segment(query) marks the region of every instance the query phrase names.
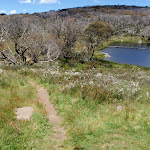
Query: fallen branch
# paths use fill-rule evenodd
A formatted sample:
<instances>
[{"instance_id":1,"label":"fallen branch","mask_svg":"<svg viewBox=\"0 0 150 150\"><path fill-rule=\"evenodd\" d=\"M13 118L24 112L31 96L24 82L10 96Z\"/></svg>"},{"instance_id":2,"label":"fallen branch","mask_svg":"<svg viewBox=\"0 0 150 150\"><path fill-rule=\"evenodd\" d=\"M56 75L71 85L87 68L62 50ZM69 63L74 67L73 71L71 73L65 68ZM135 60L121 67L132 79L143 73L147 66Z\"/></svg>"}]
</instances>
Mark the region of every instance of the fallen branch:
<instances>
[{"instance_id":1,"label":"fallen branch","mask_svg":"<svg viewBox=\"0 0 150 150\"><path fill-rule=\"evenodd\" d=\"M0 52L2 55L3 56L2 59L4 59L14 64L15 66L16 64L16 62L10 59L5 53L6 52L4 52L0 50Z\"/></svg>"}]
</instances>

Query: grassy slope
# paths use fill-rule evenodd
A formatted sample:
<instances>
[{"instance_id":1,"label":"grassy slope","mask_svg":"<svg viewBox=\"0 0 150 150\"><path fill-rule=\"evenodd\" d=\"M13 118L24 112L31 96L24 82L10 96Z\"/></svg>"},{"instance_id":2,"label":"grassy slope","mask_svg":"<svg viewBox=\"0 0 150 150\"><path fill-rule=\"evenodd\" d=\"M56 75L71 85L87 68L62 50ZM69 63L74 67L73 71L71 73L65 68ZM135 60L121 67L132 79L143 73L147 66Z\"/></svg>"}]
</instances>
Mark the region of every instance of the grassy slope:
<instances>
[{"instance_id":1,"label":"grassy slope","mask_svg":"<svg viewBox=\"0 0 150 150\"><path fill-rule=\"evenodd\" d=\"M149 94L150 90L149 85L149 71L144 71L135 66L135 67L126 68L126 66L122 66L118 67L117 65L111 68L107 67L99 67L94 64L94 66L99 68L93 69L88 68L93 68L93 64L89 65L86 64L85 66L76 67L71 69L65 66L65 70L57 67L38 70L35 69L34 72L37 72L42 75L38 80L38 82L46 86L49 91L50 98L55 105L58 110L59 114L63 117L64 121L64 125L67 131L69 139L64 143L66 149L98 149L149 149L149 145L150 141L149 138L150 129L149 125L150 121L149 112L150 103L149 102L150 98L148 94ZM122 106L122 111L117 110L117 106Z\"/></svg>"},{"instance_id":2,"label":"grassy slope","mask_svg":"<svg viewBox=\"0 0 150 150\"><path fill-rule=\"evenodd\" d=\"M150 137L150 119L149 115L150 99L149 95L150 91L149 85L150 81L149 77L150 73L149 69L141 69L136 66L133 67L129 65L119 65L115 63L109 63L101 60L101 61L94 62L83 64L79 64L75 67L71 67L67 65L60 67L57 65L41 65L18 69L18 72L13 73L11 68L11 72L7 71L11 76L12 81L11 85L15 84L20 91L22 89L21 95L23 99L16 103L20 106L28 105L33 106L40 112L43 110L34 100L34 91L26 81L26 76L31 76L29 77L44 85L49 91L51 101L52 101L63 119L63 124L67 130L68 138L63 144L64 148L69 150L74 149L85 149L89 150L94 149L98 150L105 149L149 149ZM0 124L3 126L3 130L0 131L4 137L1 144L1 147L10 147L18 148L23 147L24 149L34 147L41 149L46 149L46 147L53 146L49 139L48 134L52 132L48 123L44 118L40 117L42 113L35 113L32 118L31 122L18 122L15 118L12 110L17 107L15 103L10 108L9 104L9 97L5 94L0 96L6 101L8 110L4 112L4 106L2 109L6 116L13 115L7 120L13 120L15 126L12 126L12 123L6 121ZM0 89L13 95L10 90L4 87ZM35 142L35 139L43 139L39 144ZM15 79L16 75L20 77L20 81ZM121 111L117 110L118 106L123 108ZM4 127L6 123L8 127ZM41 144L45 141L45 145ZM15 96L11 96L12 99ZM34 132L28 132L32 130Z\"/></svg>"},{"instance_id":3,"label":"grassy slope","mask_svg":"<svg viewBox=\"0 0 150 150\"><path fill-rule=\"evenodd\" d=\"M13 69L2 69L4 70L0 70L0 94L0 127L0 149L4 150L13 149L11 150L18 149L30 149L34 148L38 149L40 145L41 146L45 145L42 141L43 137L49 137L52 133L51 125L50 125L48 121L45 117L45 112L43 108L36 98L36 93L34 89L27 82L27 78L23 75L19 75L18 71ZM16 118L15 109L24 106L30 106L34 107L34 112L31 121L18 121ZM53 146L53 142L49 145Z\"/></svg>"}]
</instances>

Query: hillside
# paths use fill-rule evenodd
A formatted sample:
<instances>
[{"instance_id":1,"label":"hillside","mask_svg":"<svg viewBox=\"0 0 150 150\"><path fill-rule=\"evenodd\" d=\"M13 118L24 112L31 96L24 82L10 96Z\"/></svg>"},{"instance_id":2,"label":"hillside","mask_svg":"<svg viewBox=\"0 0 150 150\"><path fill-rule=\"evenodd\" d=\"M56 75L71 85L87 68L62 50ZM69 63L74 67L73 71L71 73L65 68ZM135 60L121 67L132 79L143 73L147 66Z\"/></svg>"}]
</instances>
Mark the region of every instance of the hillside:
<instances>
[{"instance_id":1,"label":"hillside","mask_svg":"<svg viewBox=\"0 0 150 150\"><path fill-rule=\"evenodd\" d=\"M80 21L81 21L83 25L90 22L94 20L104 21L108 22L114 26L117 31L115 31L119 34L142 35L144 35L145 32L146 34L148 29L146 29L150 24L150 8L148 7L127 6L123 5L117 5L111 6L113 5L110 5L106 6L94 6L84 7L72 8L64 9L57 11L53 11L36 14L37 13L33 14L42 18L49 18L55 14L55 16L62 18L63 17L71 17L75 18Z\"/></svg>"},{"instance_id":2,"label":"hillside","mask_svg":"<svg viewBox=\"0 0 150 150\"><path fill-rule=\"evenodd\" d=\"M132 42L149 42L150 38L150 7L122 6L116 6L97 6L65 9L61 10L30 14L0 15L0 111L0 149L5 150L35 149L36 150L98 150L123 150L148 150L150 146L150 117L149 113L150 103L150 69L145 67L134 66L127 64L119 64L104 60L104 55L98 51L106 47L113 41ZM140 50L144 51L142 47Z\"/></svg>"},{"instance_id":3,"label":"hillside","mask_svg":"<svg viewBox=\"0 0 150 150\"><path fill-rule=\"evenodd\" d=\"M28 62L31 63L36 63L40 60L52 61L61 58L70 59L74 58L78 61L84 61L94 56L95 50L101 49L107 45L111 42L116 41L121 41L124 37L128 36L129 37L128 41L139 42L149 42L150 36L150 8L148 7L124 6L97 6L76 8L64 9L56 11L43 12L43 13L26 14L6 15L2 14L0 17L0 33L1 39L0 43L2 59L15 64L20 60L24 63ZM93 30L96 26L103 29L98 33ZM91 31L89 32L87 32L91 24ZM93 36L90 32L95 32L94 38L92 36ZM91 41L93 46L91 47L89 41ZM90 40L91 36L95 41ZM133 38L138 40L132 41ZM94 46L93 43L97 44ZM98 37L95 39L96 35ZM96 49L91 49L94 47Z\"/></svg>"}]
</instances>

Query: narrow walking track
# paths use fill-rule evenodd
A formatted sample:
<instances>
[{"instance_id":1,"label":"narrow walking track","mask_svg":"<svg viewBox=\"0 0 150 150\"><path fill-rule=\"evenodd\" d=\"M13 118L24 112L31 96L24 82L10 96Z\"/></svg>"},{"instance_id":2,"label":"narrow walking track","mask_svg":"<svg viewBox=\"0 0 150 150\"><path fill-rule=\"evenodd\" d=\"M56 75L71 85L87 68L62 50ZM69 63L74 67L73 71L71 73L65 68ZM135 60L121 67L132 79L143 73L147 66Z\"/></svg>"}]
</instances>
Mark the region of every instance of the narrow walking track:
<instances>
[{"instance_id":1,"label":"narrow walking track","mask_svg":"<svg viewBox=\"0 0 150 150\"><path fill-rule=\"evenodd\" d=\"M53 125L53 130L55 131L54 138L52 138L58 142L63 142L66 138L66 132L62 126L61 125L61 118L58 116L53 104L51 102L50 104L49 97L47 90L42 87L41 87L32 81L29 81L29 82L33 87L37 89L37 93L39 101L45 108L47 115L48 120L49 118L50 123L54 124Z\"/></svg>"}]
</instances>

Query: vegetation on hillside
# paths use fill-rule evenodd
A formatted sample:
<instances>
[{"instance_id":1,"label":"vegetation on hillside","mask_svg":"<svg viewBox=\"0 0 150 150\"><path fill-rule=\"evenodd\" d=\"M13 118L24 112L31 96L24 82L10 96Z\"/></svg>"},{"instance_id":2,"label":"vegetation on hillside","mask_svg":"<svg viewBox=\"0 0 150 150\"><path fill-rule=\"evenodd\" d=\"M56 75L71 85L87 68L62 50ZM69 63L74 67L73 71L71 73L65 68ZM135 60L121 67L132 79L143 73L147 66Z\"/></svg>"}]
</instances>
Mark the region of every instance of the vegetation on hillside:
<instances>
[{"instance_id":1,"label":"vegetation on hillside","mask_svg":"<svg viewBox=\"0 0 150 150\"><path fill-rule=\"evenodd\" d=\"M43 60L51 62L57 60L57 59L65 61L68 63L70 60L79 62L83 61L92 60L95 50L101 48L104 42L109 41L109 38L113 35L117 37L118 41L124 39L121 37L128 36L133 37L138 36L140 42L146 42L149 40L149 36L150 18L149 19L150 10L148 7L118 6L94 6L92 7L74 8L56 11L50 11L50 12L30 14L2 15L0 17L0 59L7 62L19 65L22 64L32 64L37 62ZM95 31L91 29L95 27Z\"/></svg>"},{"instance_id":2,"label":"vegetation on hillside","mask_svg":"<svg viewBox=\"0 0 150 150\"><path fill-rule=\"evenodd\" d=\"M103 60L97 50L108 45L111 41L128 41L139 42L140 40L149 41L150 12L150 8L146 7L124 6L95 6L91 7L75 8L42 13L13 15L8 16L4 14L0 16L0 60L0 94L0 149L4 150L11 149L55 149L56 141L54 141L54 137L52 125L48 121L46 117L44 108L38 102L35 89L29 84L28 80L33 80L48 90L51 102L53 103L58 113L62 118L62 123L67 133L67 138L63 143L59 143L62 149L69 150L78 150L83 149L87 150L126 149L134 149L138 150L149 149L150 137L150 118L149 114L150 100L150 72L149 68L128 65L128 64L121 65ZM17 107L32 106L34 111L30 121L21 121L17 120L15 112Z\"/></svg>"}]
</instances>

